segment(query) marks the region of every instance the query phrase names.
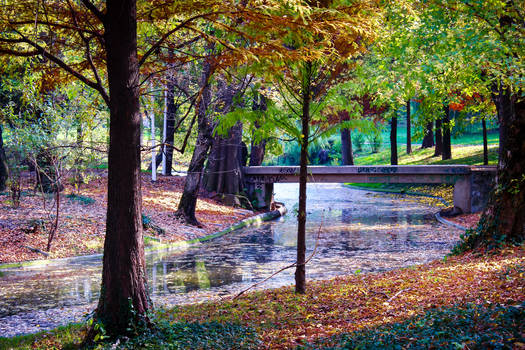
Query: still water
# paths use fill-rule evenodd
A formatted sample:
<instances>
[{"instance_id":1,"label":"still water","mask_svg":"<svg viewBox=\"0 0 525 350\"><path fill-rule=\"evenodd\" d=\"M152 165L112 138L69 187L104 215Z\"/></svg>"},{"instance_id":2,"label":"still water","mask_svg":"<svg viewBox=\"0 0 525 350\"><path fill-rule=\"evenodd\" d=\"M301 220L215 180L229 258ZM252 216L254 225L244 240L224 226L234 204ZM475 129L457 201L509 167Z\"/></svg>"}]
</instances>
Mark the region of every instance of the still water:
<instances>
[{"instance_id":1,"label":"still water","mask_svg":"<svg viewBox=\"0 0 525 350\"><path fill-rule=\"evenodd\" d=\"M343 274L378 271L422 263L445 256L458 238L460 231L437 223L433 215L436 209L402 197L347 188L339 184L314 184L308 188L307 257L317 245L315 254L307 266L307 279L324 279ZM298 184L275 184L276 200L284 202L289 211L285 217L258 227L245 228L228 235L183 249L147 254L147 271L150 290L154 303L169 305L207 300L235 293L263 279L279 269L294 262L296 239L296 212ZM51 328L75 320L82 320L83 315L94 307L99 291L101 268L100 259L92 259L59 266L2 271L0 275L0 336L8 336ZM279 274L258 288L268 288L292 284L294 270L290 269Z\"/></svg>"}]
</instances>

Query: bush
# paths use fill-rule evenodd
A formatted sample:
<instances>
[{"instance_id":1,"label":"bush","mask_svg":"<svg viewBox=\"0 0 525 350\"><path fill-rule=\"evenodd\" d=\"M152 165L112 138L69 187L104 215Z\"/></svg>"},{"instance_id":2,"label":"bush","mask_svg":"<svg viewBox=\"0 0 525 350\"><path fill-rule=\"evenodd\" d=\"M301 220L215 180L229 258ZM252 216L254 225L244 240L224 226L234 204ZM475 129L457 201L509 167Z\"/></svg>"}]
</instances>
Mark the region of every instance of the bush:
<instances>
[{"instance_id":1,"label":"bush","mask_svg":"<svg viewBox=\"0 0 525 350\"><path fill-rule=\"evenodd\" d=\"M146 332L137 337L124 341L119 342L118 345L112 344L103 344L96 349L207 349L255 349L259 345L259 341L254 330L250 328L234 324L222 324L217 322L203 323L175 323L171 324L165 321L157 323L155 329Z\"/></svg>"}]
</instances>

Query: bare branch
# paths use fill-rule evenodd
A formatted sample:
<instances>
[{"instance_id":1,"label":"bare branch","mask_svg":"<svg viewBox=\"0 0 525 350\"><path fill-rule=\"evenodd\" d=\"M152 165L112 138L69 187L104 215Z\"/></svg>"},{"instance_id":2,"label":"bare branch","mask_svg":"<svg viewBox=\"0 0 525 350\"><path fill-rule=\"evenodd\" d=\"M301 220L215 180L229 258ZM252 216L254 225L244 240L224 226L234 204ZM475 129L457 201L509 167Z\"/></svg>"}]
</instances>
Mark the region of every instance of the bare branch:
<instances>
[{"instance_id":1,"label":"bare branch","mask_svg":"<svg viewBox=\"0 0 525 350\"><path fill-rule=\"evenodd\" d=\"M88 0L82 0L82 2L87 9L92 13L103 23L104 23L105 19L105 15L92 3Z\"/></svg>"},{"instance_id":2,"label":"bare branch","mask_svg":"<svg viewBox=\"0 0 525 350\"><path fill-rule=\"evenodd\" d=\"M196 20L201 18L205 18L209 16L223 14L227 12L207 12L209 13L200 14L189 18L182 22L174 28L163 35L159 40L154 43L142 57L139 62L139 66L142 66L150 55L160 46L173 34L179 30L185 27L190 23Z\"/></svg>"}]
</instances>

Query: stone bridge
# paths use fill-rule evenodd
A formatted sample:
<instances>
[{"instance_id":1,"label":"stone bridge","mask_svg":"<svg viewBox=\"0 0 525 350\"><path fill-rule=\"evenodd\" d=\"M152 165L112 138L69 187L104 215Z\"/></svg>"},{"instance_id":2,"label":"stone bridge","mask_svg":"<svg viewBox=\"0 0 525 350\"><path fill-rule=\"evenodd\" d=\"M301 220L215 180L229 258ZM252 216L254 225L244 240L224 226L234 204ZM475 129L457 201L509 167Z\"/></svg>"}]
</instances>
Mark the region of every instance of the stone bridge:
<instances>
[{"instance_id":1,"label":"stone bridge","mask_svg":"<svg viewBox=\"0 0 525 350\"><path fill-rule=\"evenodd\" d=\"M398 166L308 166L308 183L388 183L421 184L454 184L454 206L458 207L465 213L469 213L481 211L486 203L496 175L496 167L486 166L446 165L423 165L415 166L402 165ZM244 174L250 198L255 203L254 207L259 208L269 207L273 199L273 183L290 183L299 182L299 166L251 166L244 168Z\"/></svg>"}]
</instances>

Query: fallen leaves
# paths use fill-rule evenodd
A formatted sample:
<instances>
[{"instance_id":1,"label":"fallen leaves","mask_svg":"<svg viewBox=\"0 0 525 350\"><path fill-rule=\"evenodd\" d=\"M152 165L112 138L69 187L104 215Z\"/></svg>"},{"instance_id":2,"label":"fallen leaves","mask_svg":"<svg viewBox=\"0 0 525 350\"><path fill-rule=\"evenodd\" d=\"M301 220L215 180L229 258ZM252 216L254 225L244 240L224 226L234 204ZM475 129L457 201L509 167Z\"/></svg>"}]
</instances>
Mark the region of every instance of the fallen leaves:
<instances>
[{"instance_id":1,"label":"fallen leaves","mask_svg":"<svg viewBox=\"0 0 525 350\"><path fill-rule=\"evenodd\" d=\"M525 270L525 247L509 249L498 254L487 254L471 253L420 266L396 270L384 273L341 277L330 280L309 283L307 295L296 295L290 287L253 293L235 300L178 307L163 313L163 317L178 321L201 322L215 320L225 322L236 322L252 327L258 331L267 348L290 348L319 337L348 332L393 322L399 322L416 315L420 315L430 309L468 303L480 304L495 303L515 305L525 300L523 274Z\"/></svg>"},{"instance_id":2,"label":"fallen leaves","mask_svg":"<svg viewBox=\"0 0 525 350\"><path fill-rule=\"evenodd\" d=\"M153 230L147 230L145 234L156 238L164 243L168 243L201 237L223 229L238 221L253 215L253 212L225 206L211 199L201 198L197 201L196 216L204 227L198 228L185 225L176 219L173 214L176 210L182 193L185 178L176 176L169 177L159 176L157 182L152 183L147 174L142 174L143 212L152 219L155 224L167 232L161 236ZM61 194L59 227L53 243L49 258L57 258L98 253L102 253L105 230L107 177L105 172L101 172L88 184L82 186L78 191L66 182L66 188ZM26 173L24 181L24 195L21 199L20 207L14 209L10 204L10 200L7 194L0 195L0 263L19 262L46 258L42 255L23 246L29 246L44 251L47 243L47 230L27 230L31 222L42 220L48 217L50 200L44 209L41 195L32 191L34 185L31 178ZM93 199L93 203L76 200L76 198Z\"/></svg>"}]
</instances>

